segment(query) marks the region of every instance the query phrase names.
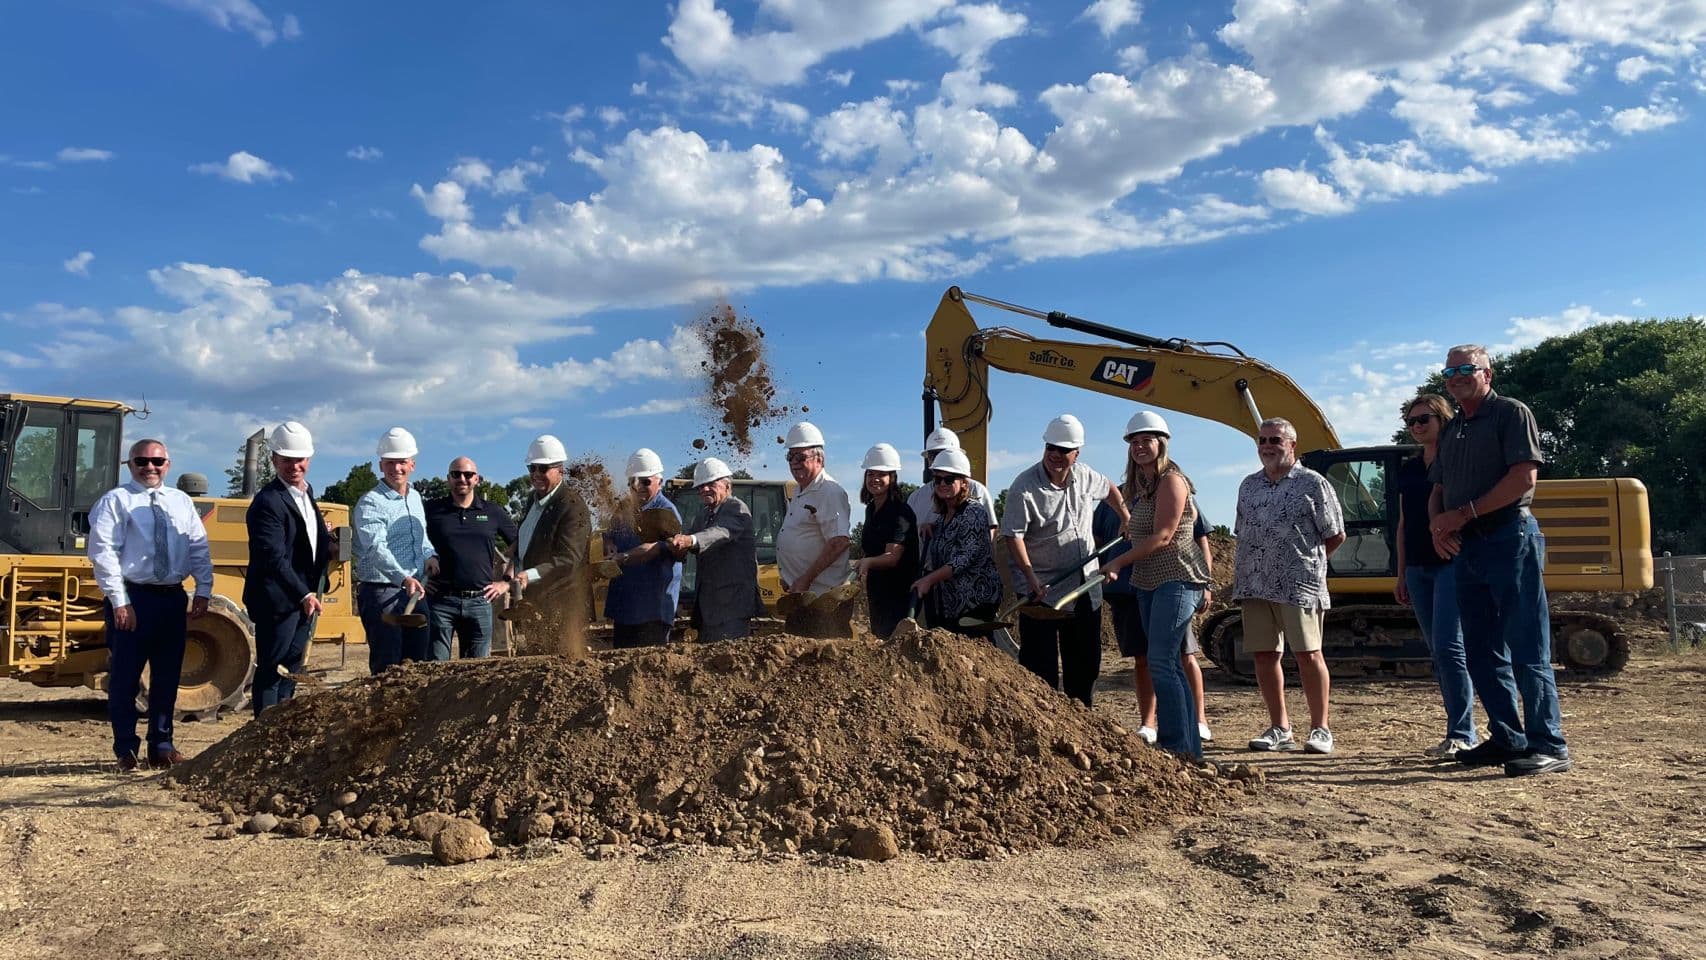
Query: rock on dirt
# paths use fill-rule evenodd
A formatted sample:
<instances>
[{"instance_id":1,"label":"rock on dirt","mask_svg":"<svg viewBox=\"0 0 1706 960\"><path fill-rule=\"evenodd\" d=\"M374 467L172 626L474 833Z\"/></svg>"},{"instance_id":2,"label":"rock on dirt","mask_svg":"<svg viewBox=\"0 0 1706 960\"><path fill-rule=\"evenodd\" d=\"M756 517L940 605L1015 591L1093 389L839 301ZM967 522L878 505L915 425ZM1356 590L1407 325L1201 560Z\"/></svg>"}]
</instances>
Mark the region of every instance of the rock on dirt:
<instances>
[{"instance_id":1,"label":"rock on dirt","mask_svg":"<svg viewBox=\"0 0 1706 960\"><path fill-rule=\"evenodd\" d=\"M437 832L432 841L433 855L440 864L447 866L470 862L490 857L495 849L488 831L473 822L465 820L454 820Z\"/></svg>"},{"instance_id":2,"label":"rock on dirt","mask_svg":"<svg viewBox=\"0 0 1706 960\"><path fill-rule=\"evenodd\" d=\"M252 834L263 834L271 832L279 826L279 820L276 815L266 812L258 812L249 818L243 828L245 832Z\"/></svg>"},{"instance_id":3,"label":"rock on dirt","mask_svg":"<svg viewBox=\"0 0 1706 960\"><path fill-rule=\"evenodd\" d=\"M850 838L848 854L854 858L882 862L892 859L899 854L898 844L893 830L886 824L877 824L857 828Z\"/></svg>"}]
</instances>

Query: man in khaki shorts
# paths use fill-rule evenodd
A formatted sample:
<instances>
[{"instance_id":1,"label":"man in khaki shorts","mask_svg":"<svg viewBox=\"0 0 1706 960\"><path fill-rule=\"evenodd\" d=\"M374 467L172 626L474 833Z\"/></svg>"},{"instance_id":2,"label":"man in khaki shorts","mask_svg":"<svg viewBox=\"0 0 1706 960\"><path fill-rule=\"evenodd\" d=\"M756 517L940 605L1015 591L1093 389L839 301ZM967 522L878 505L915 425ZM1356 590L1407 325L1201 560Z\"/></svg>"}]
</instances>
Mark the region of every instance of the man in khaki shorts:
<instances>
[{"instance_id":1,"label":"man in khaki shorts","mask_svg":"<svg viewBox=\"0 0 1706 960\"><path fill-rule=\"evenodd\" d=\"M1256 437L1262 469L1244 478L1239 490L1235 531L1237 540L1232 598L1241 604L1244 648L1254 657L1259 687L1269 714L1270 728L1248 742L1251 751L1289 751L1297 748L1287 714L1281 658L1287 645L1294 652L1312 723L1303 748L1310 753L1331 754L1334 740L1328 726L1329 674L1321 652L1324 615L1329 603L1326 580L1328 558L1345 540L1341 507L1326 478L1297 462L1295 427L1283 418L1263 420Z\"/></svg>"}]
</instances>

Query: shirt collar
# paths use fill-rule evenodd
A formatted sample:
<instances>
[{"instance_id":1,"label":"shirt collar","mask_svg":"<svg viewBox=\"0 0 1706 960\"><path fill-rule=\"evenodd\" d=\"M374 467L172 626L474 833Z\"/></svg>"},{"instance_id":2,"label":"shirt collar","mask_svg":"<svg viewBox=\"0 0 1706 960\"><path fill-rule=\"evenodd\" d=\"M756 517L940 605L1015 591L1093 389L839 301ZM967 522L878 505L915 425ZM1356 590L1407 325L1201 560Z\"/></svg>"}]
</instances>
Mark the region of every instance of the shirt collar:
<instances>
[{"instance_id":1,"label":"shirt collar","mask_svg":"<svg viewBox=\"0 0 1706 960\"><path fill-rule=\"evenodd\" d=\"M405 487L405 493L399 494L382 481L373 489L380 492L382 496L394 500L403 500L407 498L407 493L413 487Z\"/></svg>"},{"instance_id":2,"label":"shirt collar","mask_svg":"<svg viewBox=\"0 0 1706 960\"><path fill-rule=\"evenodd\" d=\"M138 494L148 492L150 488L146 487L136 480L133 479L122 483L123 488L132 493ZM163 489L163 484L162 487L153 489Z\"/></svg>"},{"instance_id":3,"label":"shirt collar","mask_svg":"<svg viewBox=\"0 0 1706 960\"><path fill-rule=\"evenodd\" d=\"M821 485L824 480L828 479L832 479L826 470L820 470L817 476L808 484L797 491L796 497L803 495Z\"/></svg>"},{"instance_id":4,"label":"shirt collar","mask_svg":"<svg viewBox=\"0 0 1706 960\"><path fill-rule=\"evenodd\" d=\"M563 487L566 484L560 480L555 486L542 497L537 497L534 501L536 505L542 507L552 500Z\"/></svg>"}]
</instances>

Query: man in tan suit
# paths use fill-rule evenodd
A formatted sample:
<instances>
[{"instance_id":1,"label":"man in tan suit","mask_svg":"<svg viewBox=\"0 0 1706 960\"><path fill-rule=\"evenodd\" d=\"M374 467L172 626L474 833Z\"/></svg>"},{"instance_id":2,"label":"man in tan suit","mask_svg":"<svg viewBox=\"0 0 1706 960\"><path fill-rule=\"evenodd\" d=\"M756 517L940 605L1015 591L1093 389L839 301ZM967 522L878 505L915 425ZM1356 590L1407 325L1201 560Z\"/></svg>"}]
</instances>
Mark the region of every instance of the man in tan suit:
<instances>
[{"instance_id":1,"label":"man in tan suit","mask_svg":"<svg viewBox=\"0 0 1706 960\"><path fill-rule=\"evenodd\" d=\"M565 447L555 436L543 435L533 441L528 450L528 470L533 492L520 523L513 582L520 588L531 614L520 618L528 652L580 656L586 651L586 632L591 613L589 552L591 533L590 511L579 493L564 483Z\"/></svg>"}]
</instances>

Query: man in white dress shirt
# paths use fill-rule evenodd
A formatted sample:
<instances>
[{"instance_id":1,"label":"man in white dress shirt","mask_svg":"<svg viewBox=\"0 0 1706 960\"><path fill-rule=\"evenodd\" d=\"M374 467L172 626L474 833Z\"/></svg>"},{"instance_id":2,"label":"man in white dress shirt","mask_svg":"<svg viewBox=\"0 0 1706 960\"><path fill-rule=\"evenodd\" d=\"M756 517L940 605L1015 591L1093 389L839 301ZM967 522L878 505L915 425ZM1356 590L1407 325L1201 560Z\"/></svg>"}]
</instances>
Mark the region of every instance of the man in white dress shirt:
<instances>
[{"instance_id":1,"label":"man in white dress shirt","mask_svg":"<svg viewBox=\"0 0 1706 960\"><path fill-rule=\"evenodd\" d=\"M114 751L122 771L134 771L142 762L166 768L184 759L172 743L176 697L185 649L188 618L206 613L214 580L206 530L189 495L164 485L170 461L166 446L156 439L142 439L132 445L127 463L132 480L102 495L89 514L88 556L105 599L110 663L108 709L114 735ZM138 756L143 740L136 735L137 696L144 665L150 669L146 755ZM195 582L194 600L187 603L183 582L193 575Z\"/></svg>"}]
</instances>

